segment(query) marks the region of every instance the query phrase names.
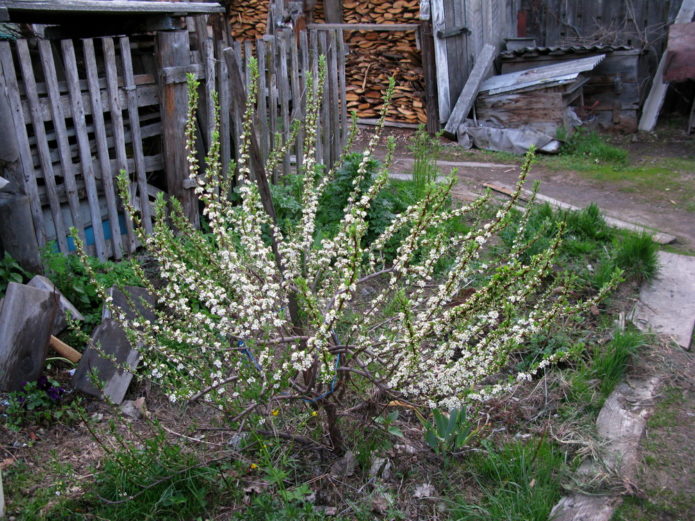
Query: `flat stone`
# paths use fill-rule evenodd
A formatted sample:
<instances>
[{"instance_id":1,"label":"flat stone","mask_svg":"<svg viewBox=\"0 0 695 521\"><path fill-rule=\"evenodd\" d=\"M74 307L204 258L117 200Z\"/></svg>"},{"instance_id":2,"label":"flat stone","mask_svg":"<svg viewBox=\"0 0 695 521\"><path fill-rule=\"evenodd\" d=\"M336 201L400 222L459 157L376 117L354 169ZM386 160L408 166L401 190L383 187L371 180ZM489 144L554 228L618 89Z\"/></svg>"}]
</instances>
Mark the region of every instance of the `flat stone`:
<instances>
[{"instance_id":1,"label":"flat stone","mask_svg":"<svg viewBox=\"0 0 695 521\"><path fill-rule=\"evenodd\" d=\"M610 521L613 515L615 509L620 502L619 498L604 496L590 496L579 494L573 494L575 495L563 497L560 501L552 510L549 517L549 521Z\"/></svg>"},{"instance_id":2,"label":"flat stone","mask_svg":"<svg viewBox=\"0 0 695 521\"><path fill-rule=\"evenodd\" d=\"M19 390L27 382L37 380L42 370L47 354L52 325L58 306L56 296L50 292L21 284L9 282L0 314L0 390L5 391Z\"/></svg>"},{"instance_id":3,"label":"flat stone","mask_svg":"<svg viewBox=\"0 0 695 521\"><path fill-rule=\"evenodd\" d=\"M31 279L27 285L33 287L57 294L59 298L59 308L55 318L51 335L57 335L66 328L68 324L67 319L68 314L74 320L84 321L84 317L77 309L57 288L48 277L37 275Z\"/></svg>"},{"instance_id":4,"label":"flat stone","mask_svg":"<svg viewBox=\"0 0 695 521\"><path fill-rule=\"evenodd\" d=\"M121 289L115 286L108 289L108 293L113 299L112 305L123 310L128 320L138 319L143 318L152 322L157 318L152 309L155 301L152 295L144 288L133 286L125 286ZM111 310L105 305L102 312L102 319L113 319Z\"/></svg>"},{"instance_id":5,"label":"flat stone","mask_svg":"<svg viewBox=\"0 0 695 521\"><path fill-rule=\"evenodd\" d=\"M689 349L695 322L695 257L686 256L665 252L658 252L660 266L658 275L652 281L641 288L639 300L636 307L634 322L643 331L652 331L666 336L670 338L684 349Z\"/></svg>"},{"instance_id":6,"label":"flat stone","mask_svg":"<svg viewBox=\"0 0 695 521\"><path fill-rule=\"evenodd\" d=\"M92 336L93 347L89 347L84 353L77 368L72 380L75 388L89 394L105 398L116 404L120 404L123 400L136 368L139 361L139 354L131 345L122 327L114 320L109 318L104 320L95 330ZM91 374L94 370L103 384L103 392L93 383ZM118 364L102 356L102 352L111 358L115 359Z\"/></svg>"}]
</instances>

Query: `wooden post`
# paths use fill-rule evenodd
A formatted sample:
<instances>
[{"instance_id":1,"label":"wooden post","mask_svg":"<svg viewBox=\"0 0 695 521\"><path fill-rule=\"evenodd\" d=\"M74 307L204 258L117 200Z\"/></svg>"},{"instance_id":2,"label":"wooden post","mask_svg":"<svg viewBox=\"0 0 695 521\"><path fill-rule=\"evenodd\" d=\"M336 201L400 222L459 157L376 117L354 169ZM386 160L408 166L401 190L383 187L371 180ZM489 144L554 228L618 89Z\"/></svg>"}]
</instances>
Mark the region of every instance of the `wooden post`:
<instances>
[{"instance_id":1,"label":"wooden post","mask_svg":"<svg viewBox=\"0 0 695 521\"><path fill-rule=\"evenodd\" d=\"M162 31L157 33L156 59L160 73L159 77L161 113L163 128L163 145L168 194L180 200L185 214L194 226L199 226L198 204L193 191L194 185L188 178L188 165L185 147L185 127L187 114L188 96L185 75L181 76L173 74L173 70L191 66L188 31L182 30L175 31Z\"/></svg>"},{"instance_id":2,"label":"wooden post","mask_svg":"<svg viewBox=\"0 0 695 521\"><path fill-rule=\"evenodd\" d=\"M324 7L326 19L326 23L343 23L343 4L342 0L324 0Z\"/></svg>"},{"instance_id":3,"label":"wooden post","mask_svg":"<svg viewBox=\"0 0 695 521\"><path fill-rule=\"evenodd\" d=\"M438 132L440 128L438 100L437 95L437 77L434 44L434 40L431 19L421 21L420 28L420 37L425 88L425 98L427 121L426 127L428 134L432 136Z\"/></svg>"}]
</instances>

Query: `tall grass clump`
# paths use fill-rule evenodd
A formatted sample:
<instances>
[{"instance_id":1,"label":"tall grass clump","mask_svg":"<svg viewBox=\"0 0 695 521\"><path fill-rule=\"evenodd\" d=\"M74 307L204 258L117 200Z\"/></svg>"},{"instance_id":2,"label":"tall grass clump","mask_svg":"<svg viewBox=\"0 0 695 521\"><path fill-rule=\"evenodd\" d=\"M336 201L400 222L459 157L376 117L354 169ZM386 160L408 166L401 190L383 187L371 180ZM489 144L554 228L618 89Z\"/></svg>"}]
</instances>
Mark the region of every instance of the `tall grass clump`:
<instances>
[{"instance_id":1,"label":"tall grass clump","mask_svg":"<svg viewBox=\"0 0 695 521\"><path fill-rule=\"evenodd\" d=\"M595 163L606 163L618 167L623 167L627 165L628 156L626 151L607 143L604 138L594 131L590 131L578 130L566 141L562 148L560 153L565 156L573 156L578 158L587 159Z\"/></svg>"},{"instance_id":2,"label":"tall grass clump","mask_svg":"<svg viewBox=\"0 0 695 521\"><path fill-rule=\"evenodd\" d=\"M619 331L614 334L612 340L602 346L597 347L592 363L591 368L593 375L601 380L600 389L601 393L604 397L608 396L622 379L625 373L630 360L640 347L644 346L646 342L645 336L637 330L628 330L621 332Z\"/></svg>"},{"instance_id":3,"label":"tall grass clump","mask_svg":"<svg viewBox=\"0 0 695 521\"><path fill-rule=\"evenodd\" d=\"M652 279L658 272L658 244L654 242L650 235L646 233L637 234L629 233L618 243L615 259L616 264L628 275L639 281L647 281Z\"/></svg>"}]
</instances>

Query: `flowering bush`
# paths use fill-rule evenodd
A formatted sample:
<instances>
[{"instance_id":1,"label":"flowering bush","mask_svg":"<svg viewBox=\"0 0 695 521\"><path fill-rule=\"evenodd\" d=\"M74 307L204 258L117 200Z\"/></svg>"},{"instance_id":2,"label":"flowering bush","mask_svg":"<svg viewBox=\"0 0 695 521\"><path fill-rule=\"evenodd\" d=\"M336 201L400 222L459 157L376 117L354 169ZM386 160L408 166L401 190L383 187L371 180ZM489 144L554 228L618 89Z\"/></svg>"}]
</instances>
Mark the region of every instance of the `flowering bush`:
<instances>
[{"instance_id":1,"label":"flowering bush","mask_svg":"<svg viewBox=\"0 0 695 521\"><path fill-rule=\"evenodd\" d=\"M571 303L568 299L569 275L553 274L553 260L560 244L559 231L547 248L532 256L524 256L530 243L520 232L504 258L494 258L486 246L507 224L530 167L531 155L524 161L513 197L485 222L479 216L488 202L489 194L466 206L451 208L449 195L456 180L428 184L421 199L396 216L371 242L366 241L369 211L388 179L388 159L375 176L367 175L383 124L383 118L361 156L340 221L333 235L316 240L316 217L320 199L334 178L334 171L325 172L314 160L320 88L310 88L301 189L301 215L281 230L265 209L256 181L263 173L250 171L249 155L256 90L250 87L235 179L236 202L231 202L232 178L221 173L217 132L208 153L204 170L200 171L194 148L196 85L191 81L189 123L187 128L190 177L196 184L209 234L195 228L187 221L177 200L157 199L154 230L147 236L128 197L128 178L123 173L119 182L128 212L139 231L139 239L158 263L162 286L157 288L141 273L144 285L156 296L157 321L129 320L117 308L112 311L141 347L141 375L159 382L172 401L204 399L226 411L234 424L249 420L259 422L283 405L298 400L325 411L332 440L338 449L341 442L336 426L336 407L338 391L352 390L352 404L362 394L380 393L433 407L460 408L465 400L482 399L507 387L566 355L561 351L546 356L526 372L506 378L492 378L524 341L560 317L575 316L604 296L619 274L589 302ZM453 234L446 224L466 216L476 222L471 231ZM443 274L437 273L438 261L446 254L455 258ZM376 288L365 303L359 289L368 282ZM398 238L395 254L384 255ZM112 303L101 288L107 306Z\"/></svg>"}]
</instances>

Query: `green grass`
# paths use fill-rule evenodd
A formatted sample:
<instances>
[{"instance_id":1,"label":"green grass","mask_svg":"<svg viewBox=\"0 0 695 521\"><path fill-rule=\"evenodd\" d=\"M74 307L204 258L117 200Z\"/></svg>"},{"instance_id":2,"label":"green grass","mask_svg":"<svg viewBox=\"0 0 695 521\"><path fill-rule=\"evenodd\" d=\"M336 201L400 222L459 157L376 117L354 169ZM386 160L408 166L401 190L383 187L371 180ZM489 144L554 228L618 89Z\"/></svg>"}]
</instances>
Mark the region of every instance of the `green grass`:
<instances>
[{"instance_id":1,"label":"green grass","mask_svg":"<svg viewBox=\"0 0 695 521\"><path fill-rule=\"evenodd\" d=\"M563 453L550 443L542 439L524 443L520 442L509 443L497 448L488 443L484 443L486 453L472 457L470 461L472 469L482 490L482 498L479 504L463 502L453 506L450 519L458 521L514 521L518 520L533 521L547 521L548 515L553 506L559 499L562 493L559 476L566 468Z\"/></svg>"},{"instance_id":2,"label":"green grass","mask_svg":"<svg viewBox=\"0 0 695 521\"><path fill-rule=\"evenodd\" d=\"M622 379L630 361L639 348L645 345L646 339L643 334L635 330L627 330L623 332L616 332L612 340L604 345L596 348L591 365L591 374L600 380L600 391L604 398L608 396Z\"/></svg>"},{"instance_id":3,"label":"green grass","mask_svg":"<svg viewBox=\"0 0 695 521\"><path fill-rule=\"evenodd\" d=\"M664 390L663 395L658 401L654 411L648 420L647 425L649 429L668 428L675 426L677 416L677 412L673 407L678 403L683 400L683 394L681 389L676 387L670 387Z\"/></svg>"}]
</instances>

